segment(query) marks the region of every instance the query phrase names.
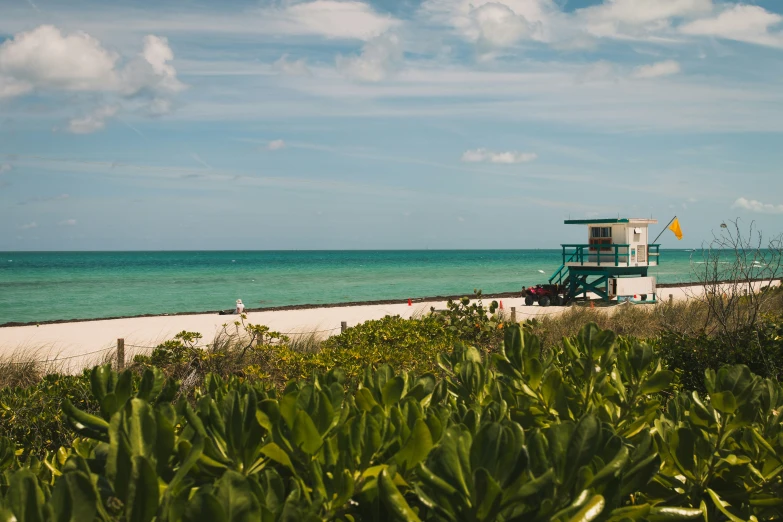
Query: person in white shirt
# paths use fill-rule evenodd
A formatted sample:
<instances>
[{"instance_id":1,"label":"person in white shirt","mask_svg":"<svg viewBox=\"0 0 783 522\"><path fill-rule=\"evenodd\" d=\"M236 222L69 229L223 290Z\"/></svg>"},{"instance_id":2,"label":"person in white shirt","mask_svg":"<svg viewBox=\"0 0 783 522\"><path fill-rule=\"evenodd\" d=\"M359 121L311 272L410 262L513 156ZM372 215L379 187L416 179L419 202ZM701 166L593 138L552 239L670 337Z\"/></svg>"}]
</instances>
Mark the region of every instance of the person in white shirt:
<instances>
[{"instance_id":1,"label":"person in white shirt","mask_svg":"<svg viewBox=\"0 0 783 522\"><path fill-rule=\"evenodd\" d=\"M240 314L244 313L244 304L243 304L241 299L237 299L236 304L236 308L235 312L236 314Z\"/></svg>"}]
</instances>

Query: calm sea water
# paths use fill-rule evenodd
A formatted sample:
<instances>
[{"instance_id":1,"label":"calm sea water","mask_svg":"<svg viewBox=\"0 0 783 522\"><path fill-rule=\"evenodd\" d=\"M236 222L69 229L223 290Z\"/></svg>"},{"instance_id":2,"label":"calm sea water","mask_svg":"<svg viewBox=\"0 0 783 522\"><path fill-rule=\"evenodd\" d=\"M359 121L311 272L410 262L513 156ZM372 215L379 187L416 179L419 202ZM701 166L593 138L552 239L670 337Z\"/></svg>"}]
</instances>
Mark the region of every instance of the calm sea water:
<instances>
[{"instance_id":1,"label":"calm sea water","mask_svg":"<svg viewBox=\"0 0 783 522\"><path fill-rule=\"evenodd\" d=\"M515 291L522 287L544 282L561 263L560 250L466 250L428 251L218 251L132 252L0 252L0 323L205 311L232 308L236 299L240 297L248 308L361 301L472 293L474 288L482 289L484 293ZM690 252L678 250L661 251L661 267L651 270L661 283L692 281Z\"/></svg>"}]
</instances>

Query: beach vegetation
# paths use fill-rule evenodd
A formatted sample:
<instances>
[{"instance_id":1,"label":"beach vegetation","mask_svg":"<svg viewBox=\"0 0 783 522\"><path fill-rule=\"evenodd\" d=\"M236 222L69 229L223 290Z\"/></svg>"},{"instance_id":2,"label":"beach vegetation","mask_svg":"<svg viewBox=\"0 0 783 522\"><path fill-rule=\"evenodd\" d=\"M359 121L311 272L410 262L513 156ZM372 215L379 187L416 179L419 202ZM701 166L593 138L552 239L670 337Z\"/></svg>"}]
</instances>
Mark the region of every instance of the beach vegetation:
<instances>
[{"instance_id":1,"label":"beach vegetation","mask_svg":"<svg viewBox=\"0 0 783 522\"><path fill-rule=\"evenodd\" d=\"M307 345L262 325L251 325L242 320L226 326L220 334L207 343L197 333L183 332L147 353L137 354L129 366L137 383L147 370L159 370L168 378L181 383L176 396L194 402L196 390L203 387L209 375L261 383L283 391L291 380L308 379L340 367L347 387L352 389L358 386L365 370L387 364L402 372L430 373L439 378L445 376L440 357L458 342L477 347L483 355L497 353L507 329L512 324L508 315L498 308L481 314L466 297L445 311L436 311L411 319L388 317L360 324L332 337L312 339ZM642 340L651 346L668 370L675 372L684 388L705 394L704 375L707 370L717 371L721 366L743 364L762 378L780 379L783 369L783 291L769 288L766 307L753 336L749 336L743 348L737 349L722 339L718 330L704 328L709 315L704 304L697 301L662 303L652 306L626 304L610 308L572 306L563 313L526 321L520 326L538 339L544 354L560 348L564 338L573 338L590 322L602 329L613 331L625 338ZM66 397L86 411L95 412L99 406L89 400L89 385L84 374L73 375L52 363L35 363L38 357L17 355L13 360L0 361L0 376L3 386L0 392L0 432L12 438L22 454L40 456L68 443L73 434L63 425L61 406Z\"/></svg>"},{"instance_id":2,"label":"beach vegetation","mask_svg":"<svg viewBox=\"0 0 783 522\"><path fill-rule=\"evenodd\" d=\"M504 316L500 311L498 302L493 300L486 308L483 302L481 290L474 290L474 299L465 296L456 301L448 300L446 310L437 310L431 308L431 315L441 322L446 332L455 338L485 350L493 350L503 338Z\"/></svg>"},{"instance_id":3,"label":"beach vegetation","mask_svg":"<svg viewBox=\"0 0 783 522\"><path fill-rule=\"evenodd\" d=\"M230 521L253 520L558 521L775 520L783 516L783 389L777 380L756 376L746 365L731 365L704 372L704 393L685 388L649 343L617 335L592 323L548 349L531 330L514 324L503 329L503 340L491 353L459 341L436 357L437 372L422 372L381 363L365 365L354 386L338 366L290 380L282 390L268 381L210 374L193 389L192 398L177 397L178 382L156 368L116 373L108 364L86 373L92 410L65 399L61 410L73 432L73 441L39 458L19 459L14 442L0 437L0 516L4 520Z\"/></svg>"}]
</instances>

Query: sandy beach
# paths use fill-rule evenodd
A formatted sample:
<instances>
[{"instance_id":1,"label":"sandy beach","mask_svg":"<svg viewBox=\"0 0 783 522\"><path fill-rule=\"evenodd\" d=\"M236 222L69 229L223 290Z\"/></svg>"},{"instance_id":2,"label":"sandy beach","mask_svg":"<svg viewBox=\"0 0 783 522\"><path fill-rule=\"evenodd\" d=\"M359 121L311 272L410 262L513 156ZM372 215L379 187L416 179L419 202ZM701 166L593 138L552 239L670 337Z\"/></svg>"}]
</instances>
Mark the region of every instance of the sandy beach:
<instances>
[{"instance_id":1,"label":"sandy beach","mask_svg":"<svg viewBox=\"0 0 783 522\"><path fill-rule=\"evenodd\" d=\"M56 360L65 367L76 371L97 362L117 347L117 339L124 339L127 357L137 353L144 353L183 330L203 334L202 343L208 343L224 330L235 332L234 322L241 319L236 315L215 314L203 314L139 317L6 327L0 328L0 357L8 358L17 353L34 351L37 360ZM342 321L350 326L389 315L400 315L403 319L427 314L431 308L446 309L446 301L415 300L410 307L407 303L340 306L285 310L247 312L246 323L261 324L291 336L314 332L323 337L339 334ZM525 306L523 297L504 298L502 300L504 310L509 311L514 307L518 321L533 317L561 313L566 307ZM661 302L669 299L682 300L702 289L698 286L658 288L658 297ZM484 304L490 303L493 298L484 298Z\"/></svg>"}]
</instances>

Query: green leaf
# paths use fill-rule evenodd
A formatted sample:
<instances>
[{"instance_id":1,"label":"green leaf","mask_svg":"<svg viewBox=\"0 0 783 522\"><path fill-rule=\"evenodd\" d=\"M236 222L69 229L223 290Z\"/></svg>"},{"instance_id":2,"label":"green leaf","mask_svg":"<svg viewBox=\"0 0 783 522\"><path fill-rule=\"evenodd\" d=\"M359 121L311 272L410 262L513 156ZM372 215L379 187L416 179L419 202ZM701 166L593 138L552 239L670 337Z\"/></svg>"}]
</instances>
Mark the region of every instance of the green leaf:
<instances>
[{"instance_id":1,"label":"green leaf","mask_svg":"<svg viewBox=\"0 0 783 522\"><path fill-rule=\"evenodd\" d=\"M54 507L55 522L81 522L92 521L95 517L98 510L97 505L97 495L89 476L81 472L68 472L58 479L52 492L51 505Z\"/></svg>"},{"instance_id":2,"label":"green leaf","mask_svg":"<svg viewBox=\"0 0 783 522\"><path fill-rule=\"evenodd\" d=\"M645 518L650 522L664 522L686 520L694 520L702 518L703 514L702 509L693 508L671 507L653 507Z\"/></svg>"},{"instance_id":3,"label":"green leaf","mask_svg":"<svg viewBox=\"0 0 783 522\"><path fill-rule=\"evenodd\" d=\"M527 452L524 447L524 432L519 424L511 422L498 423L493 421L481 425L473 440L470 450L470 457L471 469L476 471L480 468L486 469L490 474L501 486L505 487L513 480L527 467L529 459Z\"/></svg>"},{"instance_id":4,"label":"green leaf","mask_svg":"<svg viewBox=\"0 0 783 522\"><path fill-rule=\"evenodd\" d=\"M519 325L513 325L506 329L504 333L503 354L504 352L506 358L510 361L511 365L510 369L521 370L523 358L522 349L522 331Z\"/></svg>"},{"instance_id":5,"label":"green leaf","mask_svg":"<svg viewBox=\"0 0 783 522\"><path fill-rule=\"evenodd\" d=\"M389 476L387 469L383 469L378 476L378 487L381 499L384 505L391 511L395 518L407 522L421 522L416 513L412 510Z\"/></svg>"},{"instance_id":6,"label":"green leaf","mask_svg":"<svg viewBox=\"0 0 783 522\"><path fill-rule=\"evenodd\" d=\"M571 469L577 469L587 464L591 461L597 450L600 442L600 423L596 417L592 415L587 415L580 420L571 436L566 454L566 465Z\"/></svg>"},{"instance_id":7,"label":"green leaf","mask_svg":"<svg viewBox=\"0 0 783 522\"><path fill-rule=\"evenodd\" d=\"M405 379L401 376L397 376L387 381L382 390L382 400L384 405L388 407L397 404L402 397L405 385Z\"/></svg>"},{"instance_id":8,"label":"green leaf","mask_svg":"<svg viewBox=\"0 0 783 522\"><path fill-rule=\"evenodd\" d=\"M595 474L592 478L589 485L593 487L600 485L613 478L617 478L629 459L629 451L627 446L622 446L613 459Z\"/></svg>"},{"instance_id":9,"label":"green leaf","mask_svg":"<svg viewBox=\"0 0 783 522\"><path fill-rule=\"evenodd\" d=\"M292 430L292 439L295 445L299 447L304 452L309 455L315 454L321 446L322 442L321 436L318 431L309 415L305 412L300 410L296 413Z\"/></svg>"},{"instance_id":10,"label":"green leaf","mask_svg":"<svg viewBox=\"0 0 783 522\"><path fill-rule=\"evenodd\" d=\"M163 389L166 379L160 369L155 367L146 369L142 377L137 395L138 398L149 401L153 401Z\"/></svg>"},{"instance_id":11,"label":"green leaf","mask_svg":"<svg viewBox=\"0 0 783 522\"><path fill-rule=\"evenodd\" d=\"M504 504L515 502L530 496L537 494L552 483L556 481L555 469L551 468L546 472L532 480L526 482L515 488L515 483L504 491Z\"/></svg>"},{"instance_id":12,"label":"green leaf","mask_svg":"<svg viewBox=\"0 0 783 522\"><path fill-rule=\"evenodd\" d=\"M93 438L105 442L109 442L108 433L109 423L100 417L83 412L77 408L66 398L62 404L63 412L75 431L84 437L89 438Z\"/></svg>"},{"instance_id":13,"label":"green leaf","mask_svg":"<svg viewBox=\"0 0 783 522\"><path fill-rule=\"evenodd\" d=\"M152 408L148 402L137 398L133 398L127 404L124 413L128 438L132 456L142 456L149 459L153 456L157 434L157 428L154 414Z\"/></svg>"},{"instance_id":14,"label":"green leaf","mask_svg":"<svg viewBox=\"0 0 783 522\"><path fill-rule=\"evenodd\" d=\"M457 489L434 473L425 465L423 464L418 467L417 473L424 484L430 489L434 489L439 493L451 496L459 493Z\"/></svg>"},{"instance_id":15,"label":"green leaf","mask_svg":"<svg viewBox=\"0 0 783 522\"><path fill-rule=\"evenodd\" d=\"M541 382L542 377L544 372L544 368L541 362L537 358L527 360L526 367L528 379L528 384L532 389L537 390Z\"/></svg>"},{"instance_id":16,"label":"green leaf","mask_svg":"<svg viewBox=\"0 0 783 522\"><path fill-rule=\"evenodd\" d=\"M694 463L695 440L693 432L689 428L681 427L672 432L670 436L670 446L673 451L672 454L676 462L680 467L684 475L692 480L696 480L694 472L695 462Z\"/></svg>"},{"instance_id":17,"label":"green leaf","mask_svg":"<svg viewBox=\"0 0 783 522\"><path fill-rule=\"evenodd\" d=\"M463 426L451 426L444 432L439 444L430 453L427 459L427 468L440 478L460 491L468 499L471 495L468 484L471 474L469 454L472 438L467 428Z\"/></svg>"},{"instance_id":18,"label":"green leaf","mask_svg":"<svg viewBox=\"0 0 783 522\"><path fill-rule=\"evenodd\" d=\"M588 522L594 520L599 517L603 510L605 505L604 497L600 495L594 495L576 514L569 519L569 522Z\"/></svg>"},{"instance_id":19,"label":"green leaf","mask_svg":"<svg viewBox=\"0 0 783 522\"><path fill-rule=\"evenodd\" d=\"M724 501L720 498L716 492L709 488L706 489L706 490L716 507L732 522L744 522L743 519L736 516L727 509L731 507L729 503Z\"/></svg>"},{"instance_id":20,"label":"green leaf","mask_svg":"<svg viewBox=\"0 0 783 522\"><path fill-rule=\"evenodd\" d=\"M216 483L216 496L223 508L226 515L226 519L231 522L250 522L259 521L261 514L261 508L258 500L255 495L248 479L239 473L228 469Z\"/></svg>"},{"instance_id":21,"label":"green leaf","mask_svg":"<svg viewBox=\"0 0 783 522\"><path fill-rule=\"evenodd\" d=\"M355 394L354 399L358 407L362 410L369 412L371 412L374 407L379 406L373 395L371 390L367 388L360 388Z\"/></svg>"},{"instance_id":22,"label":"green leaf","mask_svg":"<svg viewBox=\"0 0 783 522\"><path fill-rule=\"evenodd\" d=\"M261 453L272 460L288 468L291 472L295 474L294 468L289 456L280 446L273 442L267 444L260 449Z\"/></svg>"},{"instance_id":23,"label":"green leaf","mask_svg":"<svg viewBox=\"0 0 783 522\"><path fill-rule=\"evenodd\" d=\"M608 351L614 344L616 337L615 333L609 330L602 330L594 323L589 323L582 328L577 336L577 342L580 348L584 350L586 354L589 354L593 360L597 360Z\"/></svg>"},{"instance_id":24,"label":"green leaf","mask_svg":"<svg viewBox=\"0 0 783 522\"><path fill-rule=\"evenodd\" d=\"M38 480L32 472L27 469L23 469L14 473L10 479L10 483L6 499L6 503L19 522L43 522L44 518L42 508L44 501L43 493L38 485Z\"/></svg>"},{"instance_id":25,"label":"green leaf","mask_svg":"<svg viewBox=\"0 0 783 522\"><path fill-rule=\"evenodd\" d=\"M159 490L158 479L152 466L147 458L140 456L134 456L132 462L132 469L128 489L128 500L125 506L126 522L150 522L155 515L159 504Z\"/></svg>"},{"instance_id":26,"label":"green leaf","mask_svg":"<svg viewBox=\"0 0 783 522\"><path fill-rule=\"evenodd\" d=\"M476 518L480 521L494 519L494 514L500 504L502 491L501 487L493 478L485 468L479 468L474 475L474 480L478 505L476 508Z\"/></svg>"},{"instance_id":27,"label":"green leaf","mask_svg":"<svg viewBox=\"0 0 783 522\"><path fill-rule=\"evenodd\" d=\"M224 510L217 498L212 494L199 491L193 497L186 505L181 522L230 522L228 519Z\"/></svg>"},{"instance_id":28,"label":"green leaf","mask_svg":"<svg viewBox=\"0 0 783 522\"><path fill-rule=\"evenodd\" d=\"M710 400L713 407L722 413L729 414L733 413L737 408L737 403L734 394L730 391L725 391L721 392L717 392L710 395Z\"/></svg>"},{"instance_id":29,"label":"green leaf","mask_svg":"<svg viewBox=\"0 0 783 522\"><path fill-rule=\"evenodd\" d=\"M111 368L111 364L106 364L93 367L90 378L91 390L93 395L99 403L102 402L106 395L112 391L113 387L114 373Z\"/></svg>"},{"instance_id":30,"label":"green leaf","mask_svg":"<svg viewBox=\"0 0 783 522\"><path fill-rule=\"evenodd\" d=\"M409 438L399 452L395 455L395 459L402 470L412 469L417 464L425 459L433 447L433 443L430 431L424 419L420 418L415 422Z\"/></svg>"},{"instance_id":31,"label":"green leaf","mask_svg":"<svg viewBox=\"0 0 783 522\"><path fill-rule=\"evenodd\" d=\"M648 377L641 386L640 391L643 394L651 394L660 392L666 390L671 384L675 376L674 372L667 370L661 370Z\"/></svg>"}]
</instances>

